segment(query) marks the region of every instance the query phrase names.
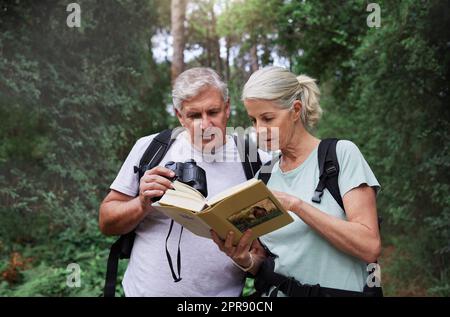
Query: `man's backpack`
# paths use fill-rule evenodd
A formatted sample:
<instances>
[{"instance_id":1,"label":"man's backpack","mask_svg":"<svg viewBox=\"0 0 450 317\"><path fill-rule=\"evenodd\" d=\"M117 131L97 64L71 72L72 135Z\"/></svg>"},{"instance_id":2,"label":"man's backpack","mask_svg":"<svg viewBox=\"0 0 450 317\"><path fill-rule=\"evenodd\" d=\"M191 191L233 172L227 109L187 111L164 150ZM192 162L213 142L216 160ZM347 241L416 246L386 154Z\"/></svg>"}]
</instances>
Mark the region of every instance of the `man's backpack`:
<instances>
[{"instance_id":1,"label":"man's backpack","mask_svg":"<svg viewBox=\"0 0 450 317\"><path fill-rule=\"evenodd\" d=\"M104 289L104 297L114 297L117 277L119 259L126 259L130 258L135 236L135 230L123 235L111 246L108 258ZM156 167L162 160L175 140L177 135L185 129L168 129L159 133L152 141L144 153L140 160L139 167L135 167L134 173L139 173L138 181L140 180L146 170ZM243 168L247 179L253 178L262 165L258 154L251 151L256 149L250 141L248 136L242 134L233 137L238 149ZM169 262L172 260L168 257ZM170 223L172 227L173 222Z\"/></svg>"},{"instance_id":2,"label":"man's backpack","mask_svg":"<svg viewBox=\"0 0 450 317\"><path fill-rule=\"evenodd\" d=\"M345 210L340 192L338 181L339 171L339 164L337 159L336 148L338 139L334 138L324 139L320 142L318 149L319 181L311 200L316 203L320 203L324 190L327 189L342 209ZM357 292L348 292L339 290L323 288L315 286L305 286L299 289L302 294L309 294L307 296L314 294L332 294L329 296L356 296ZM265 271L263 275L271 279L276 280L284 277L274 272L273 261L274 254L260 241L262 246L265 248L270 258L269 260L264 262L260 271ZM270 178L272 169L275 163L279 160L281 156L276 159L268 162L263 165L257 179L261 180L267 185ZM382 296L382 287L374 287L370 289L365 286L364 293L370 296ZM265 281L258 280L258 275L255 281L255 287L265 283ZM382 220L379 216L378 225L380 226ZM293 287L287 287L292 291ZM262 292L257 289L259 295ZM276 278L273 277L275 273Z\"/></svg>"}]
</instances>

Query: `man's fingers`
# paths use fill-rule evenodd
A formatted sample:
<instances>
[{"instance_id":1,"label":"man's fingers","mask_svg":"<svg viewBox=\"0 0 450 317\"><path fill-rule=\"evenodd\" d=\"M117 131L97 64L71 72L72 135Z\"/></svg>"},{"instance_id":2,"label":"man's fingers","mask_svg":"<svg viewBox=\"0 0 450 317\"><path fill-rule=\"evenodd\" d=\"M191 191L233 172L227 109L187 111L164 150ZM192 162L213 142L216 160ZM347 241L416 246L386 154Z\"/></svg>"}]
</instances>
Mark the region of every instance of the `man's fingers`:
<instances>
[{"instance_id":1,"label":"man's fingers","mask_svg":"<svg viewBox=\"0 0 450 317\"><path fill-rule=\"evenodd\" d=\"M167 187L162 185L158 183L146 183L144 182L140 187L142 192L150 190L159 190L165 192L167 189Z\"/></svg>"},{"instance_id":2,"label":"man's fingers","mask_svg":"<svg viewBox=\"0 0 450 317\"><path fill-rule=\"evenodd\" d=\"M150 175L147 175L143 176L142 181L142 182L147 183L158 183L164 186L169 189L173 189L174 188L171 181L168 179L162 176L154 174Z\"/></svg>"},{"instance_id":3,"label":"man's fingers","mask_svg":"<svg viewBox=\"0 0 450 317\"><path fill-rule=\"evenodd\" d=\"M163 196L164 192L160 190L145 190L147 191L143 191L142 194L144 197L148 197L150 198Z\"/></svg>"},{"instance_id":4,"label":"man's fingers","mask_svg":"<svg viewBox=\"0 0 450 317\"><path fill-rule=\"evenodd\" d=\"M171 170L167 168L161 166L157 166L153 168L147 171L146 171L144 175L159 175L171 178L175 176L175 173Z\"/></svg>"}]
</instances>

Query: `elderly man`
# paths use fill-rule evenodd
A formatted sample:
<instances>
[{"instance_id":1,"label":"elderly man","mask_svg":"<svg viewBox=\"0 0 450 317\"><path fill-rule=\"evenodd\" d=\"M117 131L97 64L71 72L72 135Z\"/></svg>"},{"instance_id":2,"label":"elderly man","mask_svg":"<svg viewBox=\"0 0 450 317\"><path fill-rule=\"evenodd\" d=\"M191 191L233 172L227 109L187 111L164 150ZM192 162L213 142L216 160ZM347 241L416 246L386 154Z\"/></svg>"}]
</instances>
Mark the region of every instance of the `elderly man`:
<instances>
[{"instance_id":1,"label":"elderly man","mask_svg":"<svg viewBox=\"0 0 450 317\"><path fill-rule=\"evenodd\" d=\"M107 235L120 235L135 230L135 239L129 263L122 283L126 296L239 296L243 288L244 274L230 259L219 250L212 240L199 237L186 230L176 223L171 226L171 220L151 207L151 199L160 196L173 185L168 179L172 176L171 171L163 166L169 161L182 162L193 158L206 172L208 195L211 196L244 181L249 177L245 172L242 164L238 159L238 149L232 137L226 134L226 126L230 113L230 107L227 87L213 70L206 68L193 68L184 72L176 79L173 89L173 101L177 118L185 130L178 134L158 166L146 171L140 180L133 167L138 166L141 158L156 134L144 137L138 140L132 149L111 186L111 190L100 206L99 223L101 231ZM178 267L178 273L173 267L170 253L177 254L182 255L182 265Z\"/></svg>"}]
</instances>

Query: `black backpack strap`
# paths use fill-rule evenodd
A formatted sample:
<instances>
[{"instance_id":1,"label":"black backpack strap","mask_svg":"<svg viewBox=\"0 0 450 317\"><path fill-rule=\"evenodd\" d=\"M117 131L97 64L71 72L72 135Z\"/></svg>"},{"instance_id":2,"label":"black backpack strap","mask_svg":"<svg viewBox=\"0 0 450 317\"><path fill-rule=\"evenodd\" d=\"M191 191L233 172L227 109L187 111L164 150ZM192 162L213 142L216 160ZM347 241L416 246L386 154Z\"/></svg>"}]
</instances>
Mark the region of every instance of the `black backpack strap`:
<instances>
[{"instance_id":1,"label":"black backpack strap","mask_svg":"<svg viewBox=\"0 0 450 317\"><path fill-rule=\"evenodd\" d=\"M259 154L257 150L256 144L250 141L248 134L239 134L237 135L233 135L233 138L238 150L243 167L247 180L248 180L254 177L261 166L261 162Z\"/></svg>"},{"instance_id":2,"label":"black backpack strap","mask_svg":"<svg viewBox=\"0 0 450 317\"><path fill-rule=\"evenodd\" d=\"M105 280L104 293L104 297L114 297L118 270L118 263L119 259L125 259L130 258L135 236L135 230L121 236L111 247L107 262L107 270ZM141 159L138 167L134 166L134 172L139 174L138 181L140 179L148 168L152 168L158 165L164 157L173 142L180 131L168 129L159 133L152 141L144 153Z\"/></svg>"},{"instance_id":3,"label":"black backpack strap","mask_svg":"<svg viewBox=\"0 0 450 317\"><path fill-rule=\"evenodd\" d=\"M339 188L338 180L339 170L339 164L337 159L336 150L336 146L338 139L334 138L329 139L325 139L320 142L318 150L319 178L319 182L316 188L313 196L312 201L316 203L320 203L323 192L326 187L333 197L340 206L345 211L342 199Z\"/></svg>"},{"instance_id":4,"label":"black backpack strap","mask_svg":"<svg viewBox=\"0 0 450 317\"><path fill-rule=\"evenodd\" d=\"M277 297L279 291L281 291L289 297L378 297L383 295L378 292L367 291L365 290L362 292L345 290L341 289L324 287L319 284L312 285L310 284L302 283L293 277L287 276L274 272L275 263L273 257L267 257L261 265L256 277L254 285L256 290L261 294L267 293L271 297Z\"/></svg>"},{"instance_id":5,"label":"black backpack strap","mask_svg":"<svg viewBox=\"0 0 450 317\"><path fill-rule=\"evenodd\" d=\"M134 168L134 172L139 174L139 181L141 177L142 177L146 170L150 169L158 165L162 160L166 154L171 145L176 138L177 137L172 135L174 131L171 129L166 129L158 134L152 141L144 153L140 160L139 167L135 166Z\"/></svg>"},{"instance_id":6,"label":"black backpack strap","mask_svg":"<svg viewBox=\"0 0 450 317\"><path fill-rule=\"evenodd\" d=\"M333 288L324 287L318 284L312 285L304 283L301 283L293 277L283 275L274 271L275 267L275 259L276 255L270 255L264 259L257 273L254 277L254 287L256 291L253 297L261 296L266 293L271 297L277 296L278 291L281 291L289 297L383 297L383 295L381 287L371 287L365 286L363 292L351 291ZM273 290L270 289L274 286Z\"/></svg>"},{"instance_id":7,"label":"black backpack strap","mask_svg":"<svg viewBox=\"0 0 450 317\"><path fill-rule=\"evenodd\" d=\"M271 173L276 162L278 162L281 157L281 154L279 155L273 159L267 162L262 166L260 171L258 175L258 179L261 180L267 185L268 182L271 176Z\"/></svg>"},{"instance_id":8,"label":"black backpack strap","mask_svg":"<svg viewBox=\"0 0 450 317\"><path fill-rule=\"evenodd\" d=\"M334 138L322 140L319 145L318 154L319 168L320 174L319 181L312 200L313 202L320 203L324 188L327 188L336 201L345 212L345 210L338 183L339 170L339 164L337 159L336 148L337 143L339 140ZM378 226L381 230L382 217L378 216Z\"/></svg>"},{"instance_id":9,"label":"black backpack strap","mask_svg":"<svg viewBox=\"0 0 450 317\"><path fill-rule=\"evenodd\" d=\"M339 171L340 171L336 151L336 145L339 140L334 138L322 140L319 145L318 154L319 169L320 173L319 181L312 199L313 202L320 203L324 188L327 188L336 201L345 212L345 210L340 192L338 181ZM382 218L378 215L378 227L381 228Z\"/></svg>"},{"instance_id":10,"label":"black backpack strap","mask_svg":"<svg viewBox=\"0 0 450 317\"><path fill-rule=\"evenodd\" d=\"M117 281L118 264L121 253L121 248L124 243L125 235L122 235L119 239L115 241L111 247L107 262L107 268L105 280L104 291L104 297L114 297L115 295L116 279ZM134 239L134 235L132 238Z\"/></svg>"}]
</instances>

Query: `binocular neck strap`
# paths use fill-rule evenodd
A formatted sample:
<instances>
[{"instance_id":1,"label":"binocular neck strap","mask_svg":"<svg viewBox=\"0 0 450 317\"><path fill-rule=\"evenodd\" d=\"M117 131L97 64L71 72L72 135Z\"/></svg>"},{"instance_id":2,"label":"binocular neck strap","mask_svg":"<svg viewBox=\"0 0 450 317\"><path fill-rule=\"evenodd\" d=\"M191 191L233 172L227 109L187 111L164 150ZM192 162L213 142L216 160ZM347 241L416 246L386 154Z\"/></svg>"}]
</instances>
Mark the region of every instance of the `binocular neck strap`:
<instances>
[{"instance_id":1,"label":"binocular neck strap","mask_svg":"<svg viewBox=\"0 0 450 317\"><path fill-rule=\"evenodd\" d=\"M167 244L173 227L174 221L175 220L171 220L169 231L166 238L165 246L166 250L166 254L169 266L171 270L171 273L175 283L181 281L182 279L180 274L181 268L181 257L180 246L181 238L183 231L184 227L182 225L181 228L178 243L177 261L177 265L178 277L176 274L173 267L172 260L172 259L168 250L168 248Z\"/></svg>"}]
</instances>

